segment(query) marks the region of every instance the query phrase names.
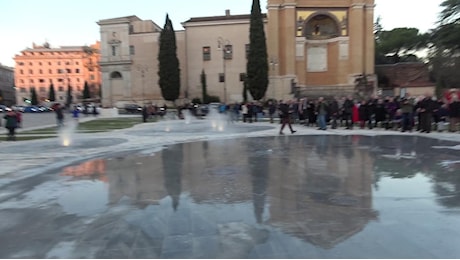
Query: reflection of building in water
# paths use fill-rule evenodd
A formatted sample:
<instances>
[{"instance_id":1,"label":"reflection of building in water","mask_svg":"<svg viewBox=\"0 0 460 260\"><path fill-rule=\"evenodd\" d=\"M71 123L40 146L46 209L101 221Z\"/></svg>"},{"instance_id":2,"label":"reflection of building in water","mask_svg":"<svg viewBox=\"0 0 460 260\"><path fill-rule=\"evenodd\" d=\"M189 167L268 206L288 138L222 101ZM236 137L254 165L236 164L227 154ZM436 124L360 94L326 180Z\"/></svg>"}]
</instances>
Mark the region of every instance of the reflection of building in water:
<instances>
[{"instance_id":1,"label":"reflection of building in water","mask_svg":"<svg viewBox=\"0 0 460 260\"><path fill-rule=\"evenodd\" d=\"M85 162L81 164L74 166L70 166L63 169L60 175L64 176L83 177L88 177L92 179L96 179L105 182L107 182L106 170L106 161L101 159L97 159L99 160L94 160Z\"/></svg>"},{"instance_id":2,"label":"reflection of building in water","mask_svg":"<svg viewBox=\"0 0 460 260\"><path fill-rule=\"evenodd\" d=\"M269 167L271 171L269 187L270 201L270 224L281 228L284 232L289 233L318 246L329 248L361 231L369 221L376 218L376 214L372 209L372 192L373 160L369 155L367 150L355 150L352 158L345 157L343 152L338 150L354 148L338 148L336 140L331 139L340 137L323 137L319 136L311 148L303 144L290 144L291 148L287 162L272 161ZM306 152L295 152L306 146ZM294 172L295 168L301 169Z\"/></svg>"},{"instance_id":3,"label":"reflection of building in water","mask_svg":"<svg viewBox=\"0 0 460 260\"><path fill-rule=\"evenodd\" d=\"M232 141L224 141L204 142L184 144L184 176L186 180L184 182L183 190L190 192L190 196L198 203L209 202L233 203L251 200L252 193L250 180L247 168L246 148L241 141L234 140Z\"/></svg>"},{"instance_id":4,"label":"reflection of building in water","mask_svg":"<svg viewBox=\"0 0 460 260\"><path fill-rule=\"evenodd\" d=\"M121 198L125 196L135 201L143 207L152 204L157 204L160 199L164 198L167 194L164 185L162 158L159 156L147 156L143 157L136 155L137 156L118 157L107 161L107 172L109 184L109 203L117 203Z\"/></svg>"},{"instance_id":5,"label":"reflection of building in water","mask_svg":"<svg viewBox=\"0 0 460 260\"><path fill-rule=\"evenodd\" d=\"M154 204L165 197L170 195L177 208L180 193L188 193L197 203L214 202L233 203L251 200L252 193L250 177L246 168L247 161L241 161L241 156L234 156L246 153L244 145L228 145L228 143L216 141L211 143L205 142L189 143L173 146L157 153L153 156L129 156L121 158L115 158L107 161L107 174L109 178L109 199L111 203L115 203L125 196L136 201L142 205Z\"/></svg>"},{"instance_id":6,"label":"reflection of building in water","mask_svg":"<svg viewBox=\"0 0 460 260\"><path fill-rule=\"evenodd\" d=\"M369 221L376 218L376 214L372 209L373 160L369 155L368 149L357 149L347 137L318 136L314 138L280 138L272 142L262 138L189 143L171 146L153 156L116 158L107 162L107 170L110 186L110 202L115 203L125 195L143 206L155 203L168 196L172 197L172 208L181 207L180 194L186 193L198 204L232 204L252 201L254 206L254 219L260 223L268 223L315 245L328 248L362 230Z\"/></svg>"}]
</instances>

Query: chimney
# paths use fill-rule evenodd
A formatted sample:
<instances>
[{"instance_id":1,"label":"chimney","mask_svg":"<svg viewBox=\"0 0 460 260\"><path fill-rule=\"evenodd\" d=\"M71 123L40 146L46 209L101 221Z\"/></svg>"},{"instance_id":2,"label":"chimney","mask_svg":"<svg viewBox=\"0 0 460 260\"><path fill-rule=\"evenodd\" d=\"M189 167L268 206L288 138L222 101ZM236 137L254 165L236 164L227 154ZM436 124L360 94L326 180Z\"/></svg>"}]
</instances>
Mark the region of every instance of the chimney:
<instances>
[{"instance_id":1,"label":"chimney","mask_svg":"<svg viewBox=\"0 0 460 260\"><path fill-rule=\"evenodd\" d=\"M225 16L229 17L230 15L230 11L231 10L227 9L225 11Z\"/></svg>"}]
</instances>

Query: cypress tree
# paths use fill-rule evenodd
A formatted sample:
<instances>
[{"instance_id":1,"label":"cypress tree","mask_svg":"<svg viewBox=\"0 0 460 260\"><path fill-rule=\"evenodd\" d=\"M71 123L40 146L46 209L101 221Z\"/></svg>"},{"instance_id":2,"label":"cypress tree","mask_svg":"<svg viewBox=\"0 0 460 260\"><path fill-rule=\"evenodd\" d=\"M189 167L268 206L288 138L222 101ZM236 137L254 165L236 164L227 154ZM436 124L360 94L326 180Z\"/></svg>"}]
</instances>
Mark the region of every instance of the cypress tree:
<instances>
[{"instance_id":1,"label":"cypress tree","mask_svg":"<svg viewBox=\"0 0 460 260\"><path fill-rule=\"evenodd\" d=\"M38 101L37 94L35 88L31 88L31 104L35 106L36 105L38 105Z\"/></svg>"},{"instance_id":2,"label":"cypress tree","mask_svg":"<svg viewBox=\"0 0 460 260\"><path fill-rule=\"evenodd\" d=\"M167 14L166 19L164 27L160 34L159 45L159 55L158 53L159 69L158 73L159 77L159 84L163 98L169 101L175 101L179 97L180 93L180 74L179 61L177 57L177 53L176 38L172 23Z\"/></svg>"},{"instance_id":3,"label":"cypress tree","mask_svg":"<svg viewBox=\"0 0 460 260\"><path fill-rule=\"evenodd\" d=\"M91 98L91 96L89 88L87 81L85 81L84 85L83 94L82 92L83 99L87 99Z\"/></svg>"},{"instance_id":4,"label":"cypress tree","mask_svg":"<svg viewBox=\"0 0 460 260\"><path fill-rule=\"evenodd\" d=\"M250 19L250 41L247 65L247 87L252 97L256 100L262 99L265 95L268 85L268 60L266 40L264 29L263 16L261 12L260 4L259 0L253 0Z\"/></svg>"},{"instance_id":5,"label":"cypress tree","mask_svg":"<svg viewBox=\"0 0 460 260\"><path fill-rule=\"evenodd\" d=\"M69 108L73 101L72 91L72 87L69 85L68 84L67 92L66 103L66 107Z\"/></svg>"},{"instance_id":6,"label":"cypress tree","mask_svg":"<svg viewBox=\"0 0 460 260\"><path fill-rule=\"evenodd\" d=\"M54 102L56 100L55 97L55 92L54 85L51 83L49 87L49 94L48 99L50 102Z\"/></svg>"},{"instance_id":7,"label":"cypress tree","mask_svg":"<svg viewBox=\"0 0 460 260\"><path fill-rule=\"evenodd\" d=\"M208 99L207 90L207 84L206 75L204 70L203 68L200 79L201 80L202 88L202 100L204 104L206 104Z\"/></svg>"}]
</instances>

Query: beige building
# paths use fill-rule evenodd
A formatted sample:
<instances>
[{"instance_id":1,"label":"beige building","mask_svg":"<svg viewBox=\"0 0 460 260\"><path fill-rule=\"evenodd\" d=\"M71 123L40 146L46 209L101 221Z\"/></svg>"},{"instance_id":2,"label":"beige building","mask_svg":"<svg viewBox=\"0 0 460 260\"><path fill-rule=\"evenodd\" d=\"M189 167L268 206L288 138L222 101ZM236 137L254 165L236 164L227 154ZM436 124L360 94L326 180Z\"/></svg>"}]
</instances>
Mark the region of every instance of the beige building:
<instances>
[{"instance_id":1,"label":"beige building","mask_svg":"<svg viewBox=\"0 0 460 260\"><path fill-rule=\"evenodd\" d=\"M268 0L268 14L264 17L269 61L269 85L265 98L285 99L297 96L340 95L356 93L356 81L365 78L367 95L375 92L377 82L374 72L374 36L373 32L374 0ZM200 76L203 70L206 74L208 95L219 96L222 102L242 102L243 82L246 70L246 55L249 45L250 15L233 15L227 10L224 16L202 17L192 18L182 23L184 30L176 31L177 54L180 62L181 78L181 98L188 100L202 96ZM128 103L159 103L163 101L158 83L158 57L159 37L162 28L150 20L142 20L135 16L99 20L101 35L101 59L103 98L103 106L113 106L120 107Z\"/></svg>"},{"instance_id":2,"label":"beige building","mask_svg":"<svg viewBox=\"0 0 460 260\"><path fill-rule=\"evenodd\" d=\"M81 97L85 82L87 82L93 97L99 97L99 87L101 83L98 63L99 59L99 41L94 44L89 46L62 46L58 48L53 48L47 43L40 45L33 44L32 48L25 49L19 54L15 55L14 59L16 64L15 76L16 96L16 105L30 105L31 95L31 88L35 88L39 103L45 103L48 101L50 85L53 84L55 91L56 102L65 103L66 99L68 86L72 86L72 94L74 103L80 102L79 98Z\"/></svg>"},{"instance_id":3,"label":"beige building","mask_svg":"<svg viewBox=\"0 0 460 260\"><path fill-rule=\"evenodd\" d=\"M373 29L374 7L374 0L268 0L268 36L267 41L269 60L271 67L270 86L266 96L282 97L287 98L289 93L295 93L308 96L330 95L343 95L355 92L355 82L365 75L369 87L367 92L375 92L376 82L374 71L374 54L375 50Z\"/></svg>"},{"instance_id":4,"label":"beige building","mask_svg":"<svg viewBox=\"0 0 460 260\"><path fill-rule=\"evenodd\" d=\"M14 68L13 68L0 64L0 105L2 105L11 106L15 104L16 100L15 96L14 77Z\"/></svg>"}]
</instances>

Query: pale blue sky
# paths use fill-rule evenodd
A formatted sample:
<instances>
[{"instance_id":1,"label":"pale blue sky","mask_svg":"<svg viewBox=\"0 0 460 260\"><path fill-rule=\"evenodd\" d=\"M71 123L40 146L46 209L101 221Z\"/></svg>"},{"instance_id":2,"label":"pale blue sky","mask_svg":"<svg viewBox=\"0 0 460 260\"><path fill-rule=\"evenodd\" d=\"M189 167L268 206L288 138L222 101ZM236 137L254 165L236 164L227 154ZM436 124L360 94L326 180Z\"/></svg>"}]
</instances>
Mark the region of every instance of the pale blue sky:
<instances>
[{"instance_id":1,"label":"pale blue sky","mask_svg":"<svg viewBox=\"0 0 460 260\"><path fill-rule=\"evenodd\" d=\"M62 0L0 0L0 26L3 38L0 47L0 63L10 66L14 65L13 56L26 48L32 46L32 42L42 44L46 40L54 47L65 45L84 45L93 43L100 38L98 25L95 23L99 20L123 16L135 15L142 19L150 19L162 27L164 23L165 16L168 12L174 24L175 29L182 29L180 23L194 17L224 15L226 9L230 9L232 14L250 14L252 0L115 0L80 0L76 1ZM398 27L415 27L424 32L434 27L442 0L376 0L375 17L381 16L384 29L388 30ZM266 0L261 0L262 12L266 11Z\"/></svg>"}]
</instances>

